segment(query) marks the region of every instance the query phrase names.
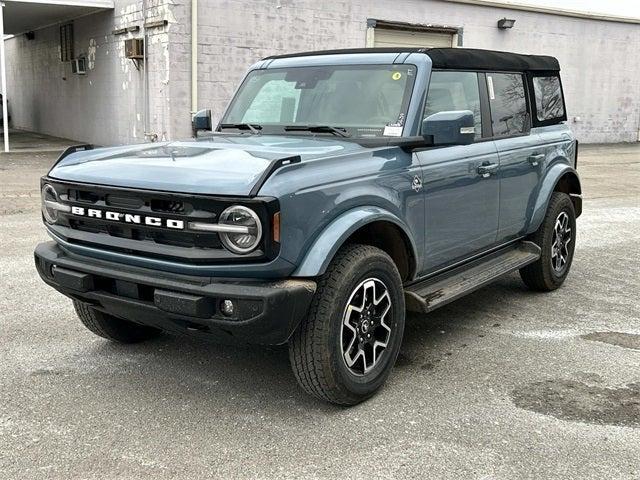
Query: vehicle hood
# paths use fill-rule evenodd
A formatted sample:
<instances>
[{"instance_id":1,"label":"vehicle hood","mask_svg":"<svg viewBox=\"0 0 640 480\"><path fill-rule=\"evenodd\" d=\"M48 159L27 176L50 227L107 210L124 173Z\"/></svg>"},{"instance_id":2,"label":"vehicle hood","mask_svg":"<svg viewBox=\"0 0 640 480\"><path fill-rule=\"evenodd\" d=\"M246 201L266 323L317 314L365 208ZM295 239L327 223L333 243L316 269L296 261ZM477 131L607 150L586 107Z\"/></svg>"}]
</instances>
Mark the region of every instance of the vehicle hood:
<instances>
[{"instance_id":1,"label":"vehicle hood","mask_svg":"<svg viewBox=\"0 0 640 480\"><path fill-rule=\"evenodd\" d=\"M300 155L303 162L326 157L348 154L365 148L353 142L343 141L333 137L273 136L233 136L215 135L214 137L189 141L181 141L106 148L77 152L64 158L49 171L49 177L67 181L124 187L190 193L247 196L273 160Z\"/></svg>"}]
</instances>

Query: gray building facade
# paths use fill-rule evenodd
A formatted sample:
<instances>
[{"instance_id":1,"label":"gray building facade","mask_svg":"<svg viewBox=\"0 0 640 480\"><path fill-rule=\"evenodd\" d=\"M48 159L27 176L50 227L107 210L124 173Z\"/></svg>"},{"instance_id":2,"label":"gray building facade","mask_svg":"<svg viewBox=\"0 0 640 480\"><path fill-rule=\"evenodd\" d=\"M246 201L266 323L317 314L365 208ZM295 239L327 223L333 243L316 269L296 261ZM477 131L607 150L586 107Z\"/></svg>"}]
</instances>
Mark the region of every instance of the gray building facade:
<instances>
[{"instance_id":1,"label":"gray building facade","mask_svg":"<svg viewBox=\"0 0 640 480\"><path fill-rule=\"evenodd\" d=\"M265 56L296 51L393 45L460 46L556 56L560 62L570 125L580 141L590 143L640 142L640 20L603 18L566 12L552 12L531 8L507 8L489 0L199 0L196 9L190 1L154 0L114 0L114 8L41 28L28 35L22 33L5 41L9 106L13 127L104 145L189 137L192 107L211 108L216 119L220 116L249 65ZM61 60L61 33L61 25L73 24L73 57L85 58L86 74L73 74L71 62ZM146 35L146 61L127 58L125 39L142 38ZM503 18L516 20L513 28L501 29L496 24ZM192 15L197 16L197 28L192 28ZM193 51L198 68L192 70Z\"/></svg>"}]
</instances>

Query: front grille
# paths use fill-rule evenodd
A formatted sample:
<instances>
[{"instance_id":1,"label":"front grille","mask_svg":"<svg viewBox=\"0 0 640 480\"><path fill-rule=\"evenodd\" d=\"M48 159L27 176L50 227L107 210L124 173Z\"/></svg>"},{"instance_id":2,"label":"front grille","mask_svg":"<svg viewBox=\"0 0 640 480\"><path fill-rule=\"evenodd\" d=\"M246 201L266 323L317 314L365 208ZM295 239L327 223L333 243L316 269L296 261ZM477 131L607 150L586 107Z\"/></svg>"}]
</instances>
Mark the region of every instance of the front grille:
<instances>
[{"instance_id":1,"label":"front grille","mask_svg":"<svg viewBox=\"0 0 640 480\"><path fill-rule=\"evenodd\" d=\"M50 228L58 235L73 243L86 244L106 249L157 257L167 257L194 262L214 259L223 260L255 261L260 258L274 258L277 245L268 245L265 239L270 238L271 215L277 210L277 201L273 199L235 199L202 195L182 194L89 185L69 184L43 179L55 188L60 201L71 206L149 217L180 221L186 226L191 222L215 223L224 209L233 204L245 205L253 209L262 220L264 232L262 244L255 252L245 256L234 255L224 248L217 233L156 226L81 216L60 212L58 223Z\"/></svg>"},{"instance_id":2,"label":"front grille","mask_svg":"<svg viewBox=\"0 0 640 480\"><path fill-rule=\"evenodd\" d=\"M159 197L159 193L127 192L104 189L99 190L70 187L66 192L71 204L81 205L87 208L107 209L123 213L164 216L185 221L196 221L215 222L225 205L215 201L191 200ZM69 227L74 230L95 233L101 233L120 238L188 248L207 248L218 249L223 248L217 234L183 231L170 231L165 228L129 224L94 218L80 217L69 215L67 219Z\"/></svg>"},{"instance_id":3,"label":"front grille","mask_svg":"<svg viewBox=\"0 0 640 480\"><path fill-rule=\"evenodd\" d=\"M155 212L161 212L175 214L185 214L185 206L183 201L175 200L170 200L152 199L150 203L151 210Z\"/></svg>"},{"instance_id":4,"label":"front grille","mask_svg":"<svg viewBox=\"0 0 640 480\"><path fill-rule=\"evenodd\" d=\"M107 222L91 219L77 219L70 216L68 219L69 225L72 229L92 233L105 233L114 237L123 238L132 240L153 242L158 244L176 246L188 248L189 247L219 249L223 248L222 244L217 234L208 233L188 233L155 228L132 226L125 224Z\"/></svg>"}]
</instances>

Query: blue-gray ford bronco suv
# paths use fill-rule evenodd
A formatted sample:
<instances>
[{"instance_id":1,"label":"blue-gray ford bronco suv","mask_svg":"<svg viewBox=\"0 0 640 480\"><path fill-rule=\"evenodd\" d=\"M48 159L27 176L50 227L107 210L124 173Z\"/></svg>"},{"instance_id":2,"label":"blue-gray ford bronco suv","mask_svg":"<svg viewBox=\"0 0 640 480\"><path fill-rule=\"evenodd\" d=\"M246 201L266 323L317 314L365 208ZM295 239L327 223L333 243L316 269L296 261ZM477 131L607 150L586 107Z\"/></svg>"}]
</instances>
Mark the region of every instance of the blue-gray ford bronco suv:
<instances>
[{"instance_id":1,"label":"blue-gray ford bronco suv","mask_svg":"<svg viewBox=\"0 0 640 480\"><path fill-rule=\"evenodd\" d=\"M52 241L36 246L35 262L42 280L72 299L79 318L94 334L122 343L143 341L164 331L206 338L232 337L245 342L288 345L293 372L305 391L329 402L353 405L373 395L390 374L402 342L406 310L427 313L517 269L526 285L541 292L559 288L570 270L576 239L576 218L581 213L581 189L576 167L578 145L567 125L558 61L552 57L458 48L428 49L397 48L314 52L265 58L251 67L217 126L212 130L209 110L193 116L194 140L108 148L76 147L65 152L42 180L42 216Z\"/></svg>"}]
</instances>

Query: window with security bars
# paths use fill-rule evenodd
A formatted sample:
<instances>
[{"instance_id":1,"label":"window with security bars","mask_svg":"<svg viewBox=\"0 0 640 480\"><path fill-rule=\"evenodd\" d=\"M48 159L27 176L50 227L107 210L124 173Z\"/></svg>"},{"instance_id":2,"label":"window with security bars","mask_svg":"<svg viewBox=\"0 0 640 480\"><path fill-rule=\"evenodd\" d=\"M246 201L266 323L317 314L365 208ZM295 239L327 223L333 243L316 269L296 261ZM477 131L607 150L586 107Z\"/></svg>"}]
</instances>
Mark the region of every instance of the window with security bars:
<instances>
[{"instance_id":1,"label":"window with security bars","mask_svg":"<svg viewBox=\"0 0 640 480\"><path fill-rule=\"evenodd\" d=\"M74 57L73 45L74 41L73 34L73 23L62 25L60 27L60 58L62 62L72 61Z\"/></svg>"}]
</instances>

